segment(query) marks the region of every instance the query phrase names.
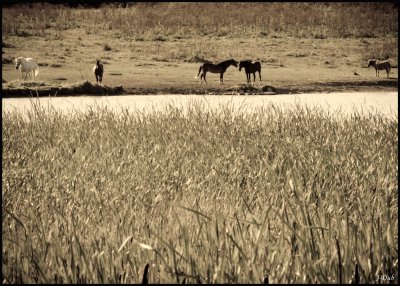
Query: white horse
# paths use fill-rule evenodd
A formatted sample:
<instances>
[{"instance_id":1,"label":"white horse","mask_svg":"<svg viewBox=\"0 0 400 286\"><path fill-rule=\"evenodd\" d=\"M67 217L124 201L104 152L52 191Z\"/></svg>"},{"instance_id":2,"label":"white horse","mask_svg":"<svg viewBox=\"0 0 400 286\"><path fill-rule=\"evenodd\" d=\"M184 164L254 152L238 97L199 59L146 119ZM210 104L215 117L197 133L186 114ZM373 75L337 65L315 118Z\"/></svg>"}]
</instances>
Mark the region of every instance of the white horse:
<instances>
[{"instance_id":1,"label":"white horse","mask_svg":"<svg viewBox=\"0 0 400 286\"><path fill-rule=\"evenodd\" d=\"M20 68L21 76L25 81L29 77L33 78L31 79L35 79L39 72L39 68L37 62L32 58L27 58L19 57L15 59L16 67L16 69Z\"/></svg>"}]
</instances>

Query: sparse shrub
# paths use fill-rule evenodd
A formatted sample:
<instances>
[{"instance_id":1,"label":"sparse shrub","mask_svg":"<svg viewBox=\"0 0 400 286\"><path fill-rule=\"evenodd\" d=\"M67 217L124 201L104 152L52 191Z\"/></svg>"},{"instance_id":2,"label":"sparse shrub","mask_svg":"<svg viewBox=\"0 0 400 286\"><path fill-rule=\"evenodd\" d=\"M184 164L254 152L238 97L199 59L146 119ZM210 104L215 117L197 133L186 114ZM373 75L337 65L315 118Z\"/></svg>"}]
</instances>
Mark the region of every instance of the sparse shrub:
<instances>
[{"instance_id":1,"label":"sparse shrub","mask_svg":"<svg viewBox=\"0 0 400 286\"><path fill-rule=\"evenodd\" d=\"M109 44L104 44L103 49L105 51L111 51L112 50L111 46L107 45Z\"/></svg>"},{"instance_id":2,"label":"sparse shrub","mask_svg":"<svg viewBox=\"0 0 400 286\"><path fill-rule=\"evenodd\" d=\"M40 81L27 81L25 82L21 82L20 85L26 87L36 87L45 86L46 84L44 82Z\"/></svg>"},{"instance_id":3,"label":"sparse shrub","mask_svg":"<svg viewBox=\"0 0 400 286\"><path fill-rule=\"evenodd\" d=\"M279 62L279 59L275 58L268 58L264 60L262 60L262 62L269 63L275 63Z\"/></svg>"},{"instance_id":4,"label":"sparse shrub","mask_svg":"<svg viewBox=\"0 0 400 286\"><path fill-rule=\"evenodd\" d=\"M228 32L225 30L221 31L220 30L217 34L217 37L223 37L228 35Z\"/></svg>"},{"instance_id":5,"label":"sparse shrub","mask_svg":"<svg viewBox=\"0 0 400 286\"><path fill-rule=\"evenodd\" d=\"M14 63L13 59L6 58L2 58L2 64L13 64Z\"/></svg>"},{"instance_id":6,"label":"sparse shrub","mask_svg":"<svg viewBox=\"0 0 400 286\"><path fill-rule=\"evenodd\" d=\"M328 37L326 35L320 34L315 34L314 37L316 39L325 39Z\"/></svg>"},{"instance_id":7,"label":"sparse shrub","mask_svg":"<svg viewBox=\"0 0 400 286\"><path fill-rule=\"evenodd\" d=\"M263 31L262 30L259 34L260 37L267 37L268 35L268 33Z\"/></svg>"},{"instance_id":8,"label":"sparse shrub","mask_svg":"<svg viewBox=\"0 0 400 286\"><path fill-rule=\"evenodd\" d=\"M3 41L2 43L2 47L5 48L15 48L15 46L14 45Z\"/></svg>"},{"instance_id":9,"label":"sparse shrub","mask_svg":"<svg viewBox=\"0 0 400 286\"><path fill-rule=\"evenodd\" d=\"M153 41L158 41L162 42L167 41L167 38L165 36L161 35L156 35L153 39Z\"/></svg>"},{"instance_id":10,"label":"sparse shrub","mask_svg":"<svg viewBox=\"0 0 400 286\"><path fill-rule=\"evenodd\" d=\"M32 36L32 34L24 30L17 30L15 34L17 35L15 36L23 37L27 37Z\"/></svg>"},{"instance_id":11,"label":"sparse shrub","mask_svg":"<svg viewBox=\"0 0 400 286\"><path fill-rule=\"evenodd\" d=\"M310 55L308 52L298 51L294 52L296 51L291 51L293 52L286 53L286 56L295 57L306 57Z\"/></svg>"}]
</instances>

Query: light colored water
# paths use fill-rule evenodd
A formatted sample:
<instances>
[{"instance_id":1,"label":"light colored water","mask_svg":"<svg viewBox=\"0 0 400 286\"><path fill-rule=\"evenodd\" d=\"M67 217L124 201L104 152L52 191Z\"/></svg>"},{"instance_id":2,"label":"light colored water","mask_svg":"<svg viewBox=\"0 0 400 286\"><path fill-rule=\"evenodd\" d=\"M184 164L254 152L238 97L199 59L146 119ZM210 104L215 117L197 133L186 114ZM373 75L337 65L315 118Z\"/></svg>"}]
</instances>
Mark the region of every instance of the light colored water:
<instances>
[{"instance_id":1,"label":"light colored water","mask_svg":"<svg viewBox=\"0 0 400 286\"><path fill-rule=\"evenodd\" d=\"M10 98L2 99L2 104L3 112L15 110L25 112L32 108L32 102L37 102L47 110L50 106L56 110L64 112L84 112L91 108L98 106L102 107L107 106L107 108L117 111L124 109L132 111L139 110L144 113L162 110L168 105L172 105L184 108L189 104L197 101L202 102L205 108L218 108L219 106L228 104L233 108L249 111L259 107L266 106L270 103L285 108L297 105L312 107L318 106L331 112L337 113L350 114L355 112L362 113L374 112L397 118L398 114L398 92L355 92L349 93L290 94L280 95L253 95L243 96L235 95L231 96L227 95L212 95L208 96L196 95L154 95L100 96L58 97L54 97L48 98L44 97L32 99L26 98Z\"/></svg>"}]
</instances>

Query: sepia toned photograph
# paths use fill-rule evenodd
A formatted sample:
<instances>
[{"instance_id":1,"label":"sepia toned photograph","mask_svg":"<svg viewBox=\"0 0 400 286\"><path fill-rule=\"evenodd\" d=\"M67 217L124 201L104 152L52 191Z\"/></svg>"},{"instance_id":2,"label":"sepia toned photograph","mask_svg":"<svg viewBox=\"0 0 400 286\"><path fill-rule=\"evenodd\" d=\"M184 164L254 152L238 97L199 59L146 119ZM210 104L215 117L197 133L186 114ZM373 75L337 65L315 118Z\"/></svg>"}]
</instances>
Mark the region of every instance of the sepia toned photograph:
<instances>
[{"instance_id":1,"label":"sepia toned photograph","mask_svg":"<svg viewBox=\"0 0 400 286\"><path fill-rule=\"evenodd\" d=\"M398 284L398 2L134 2L70 1L24 2L4 0L2 7L2 284Z\"/></svg>"}]
</instances>

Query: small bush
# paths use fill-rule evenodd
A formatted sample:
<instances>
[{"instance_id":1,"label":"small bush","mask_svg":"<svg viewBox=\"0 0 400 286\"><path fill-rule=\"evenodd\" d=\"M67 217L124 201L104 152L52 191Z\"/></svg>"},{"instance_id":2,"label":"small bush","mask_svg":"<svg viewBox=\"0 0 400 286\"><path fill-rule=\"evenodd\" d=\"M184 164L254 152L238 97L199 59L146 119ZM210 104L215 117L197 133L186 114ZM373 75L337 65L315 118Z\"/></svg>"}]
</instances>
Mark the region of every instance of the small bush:
<instances>
[{"instance_id":1,"label":"small bush","mask_svg":"<svg viewBox=\"0 0 400 286\"><path fill-rule=\"evenodd\" d=\"M158 41L162 42L167 41L167 38L162 35L156 35L153 39L153 41Z\"/></svg>"},{"instance_id":2,"label":"small bush","mask_svg":"<svg viewBox=\"0 0 400 286\"><path fill-rule=\"evenodd\" d=\"M17 30L15 34L17 35L15 36L23 37L27 37L32 36L32 34L24 30Z\"/></svg>"},{"instance_id":3,"label":"small bush","mask_svg":"<svg viewBox=\"0 0 400 286\"><path fill-rule=\"evenodd\" d=\"M5 58L2 59L2 64L13 64L14 63L13 59Z\"/></svg>"},{"instance_id":4,"label":"small bush","mask_svg":"<svg viewBox=\"0 0 400 286\"><path fill-rule=\"evenodd\" d=\"M103 47L103 50L106 51L110 51L113 49L107 44L106 43Z\"/></svg>"},{"instance_id":5,"label":"small bush","mask_svg":"<svg viewBox=\"0 0 400 286\"><path fill-rule=\"evenodd\" d=\"M262 30L259 34L260 37L267 37L268 35L268 33L263 31Z\"/></svg>"},{"instance_id":6,"label":"small bush","mask_svg":"<svg viewBox=\"0 0 400 286\"><path fill-rule=\"evenodd\" d=\"M16 47L12 44L6 42L2 42L2 47L5 48L14 48Z\"/></svg>"}]
</instances>

